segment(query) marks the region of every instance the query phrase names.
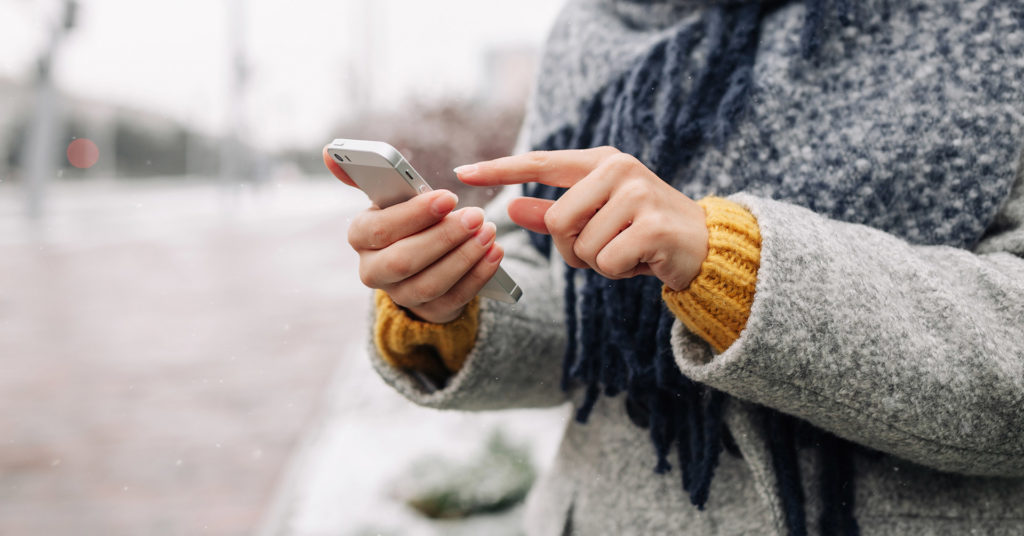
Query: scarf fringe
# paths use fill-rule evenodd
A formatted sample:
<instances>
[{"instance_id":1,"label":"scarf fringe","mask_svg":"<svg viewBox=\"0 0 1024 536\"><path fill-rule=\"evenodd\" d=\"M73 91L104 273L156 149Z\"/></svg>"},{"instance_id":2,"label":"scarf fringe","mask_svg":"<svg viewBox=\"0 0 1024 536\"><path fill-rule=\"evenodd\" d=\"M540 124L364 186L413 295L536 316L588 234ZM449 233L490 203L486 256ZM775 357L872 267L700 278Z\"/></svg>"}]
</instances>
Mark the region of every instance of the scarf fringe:
<instances>
[{"instance_id":1,"label":"scarf fringe","mask_svg":"<svg viewBox=\"0 0 1024 536\"><path fill-rule=\"evenodd\" d=\"M722 421L729 396L684 377L675 363L669 337L674 318L661 301L661 281L648 276L616 281L606 279L591 271L565 267L565 314L568 336L563 365L562 389L584 386L584 396L574 418L585 424L602 393L609 398L625 392L626 412L635 424L648 429L655 453L654 473L665 474L673 469L668 457L675 446L683 488L696 508L704 510L722 449L740 454ZM756 4L710 8L705 15L651 48L629 71L612 81L581 107L578 125L563 127L534 148L542 151L613 145L645 162L657 175L669 180L688 165L708 143L723 147L741 118L750 94L761 20L769 8ZM853 445L769 408L763 409L769 448L790 535L806 535L807 525L797 447L809 437L816 441L823 468L819 489L824 510L819 521L823 534L857 535L858 531L853 512ZM810 60L820 48L822 32L830 7L841 24L849 24L855 15L849 0L804 0L807 14L801 36L801 54ZM526 195L556 200L565 190L536 183L523 186ZM543 253L551 254L550 236L530 233L532 244ZM706 62L698 66L688 64L699 46L706 46ZM684 73L694 73L692 86L671 82L683 80ZM659 83L670 81L662 96L658 96ZM655 117L659 97L663 101L662 113Z\"/></svg>"}]
</instances>

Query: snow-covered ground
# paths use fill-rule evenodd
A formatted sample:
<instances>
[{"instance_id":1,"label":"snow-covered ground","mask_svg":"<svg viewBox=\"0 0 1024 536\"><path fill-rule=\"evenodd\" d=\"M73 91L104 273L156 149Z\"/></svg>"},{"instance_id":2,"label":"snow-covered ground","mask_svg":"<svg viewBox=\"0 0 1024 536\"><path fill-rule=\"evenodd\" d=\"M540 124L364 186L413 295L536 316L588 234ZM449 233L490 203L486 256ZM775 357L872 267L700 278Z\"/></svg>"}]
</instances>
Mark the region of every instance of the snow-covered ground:
<instances>
[{"instance_id":1,"label":"snow-covered ground","mask_svg":"<svg viewBox=\"0 0 1024 536\"><path fill-rule=\"evenodd\" d=\"M336 371L325 414L320 423L308 428L306 445L296 451L293 467L282 485L277 503L267 521L264 533L303 536L366 534L437 536L444 534L510 534L498 530L518 521L518 513L460 522L431 522L389 497L389 486L414 459L426 455L459 460L468 460L478 453L491 433L498 429L509 439L528 448L533 463L542 470L550 463L568 416L566 407L549 410L514 410L486 413L439 411L414 406L378 380L361 347L353 346Z\"/></svg>"}]
</instances>

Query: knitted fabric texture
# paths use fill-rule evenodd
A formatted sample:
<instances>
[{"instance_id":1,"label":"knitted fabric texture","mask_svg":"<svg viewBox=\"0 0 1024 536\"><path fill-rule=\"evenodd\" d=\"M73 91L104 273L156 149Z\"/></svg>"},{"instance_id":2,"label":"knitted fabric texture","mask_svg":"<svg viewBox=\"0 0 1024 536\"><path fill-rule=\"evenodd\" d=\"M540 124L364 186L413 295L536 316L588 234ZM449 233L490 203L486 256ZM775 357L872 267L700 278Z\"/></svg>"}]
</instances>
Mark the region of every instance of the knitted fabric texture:
<instances>
[{"instance_id":1,"label":"knitted fabric texture","mask_svg":"<svg viewBox=\"0 0 1024 536\"><path fill-rule=\"evenodd\" d=\"M654 45L627 70L614 77L579 104L576 124L568 123L533 145L536 150L555 150L611 145L640 159L661 178L675 185L692 198L702 198L714 190L693 191L703 185L682 173L709 148L723 149L736 131L748 106L762 22L780 4L724 4L704 10ZM577 422L586 422L599 397L626 393L626 410L635 424L648 429L656 454L655 473L664 474L673 468L667 459L673 448L677 451L683 487L694 506L704 509L721 450L733 444L722 422L727 395L683 376L674 362L669 336L675 316L661 298L661 281L647 276L611 282L592 271L567 267L565 281L565 310L568 340L563 363L562 388L584 387L584 397L576 413ZM779 489L791 534L806 534L804 498L797 492L800 470L795 466L797 437L769 445L780 477ZM801 56L811 59L819 49L822 25L834 19L847 20L847 10L826 0L806 0L807 13L800 38ZM853 535L858 529L852 517L853 500L842 502L841 508L832 508L833 489L852 489L852 482L831 480L822 483L821 499L829 504L824 515L838 517L839 532ZM541 185L525 185L525 195L557 200L565 190ZM542 253L552 250L549 236L532 234L534 244ZM791 418L769 410L768 417L781 429ZM849 464L845 454L824 453L836 467ZM820 434L809 427L790 427L793 432ZM828 475L847 477L849 472L831 471ZM691 58L703 54L703 62L692 62ZM724 339L712 343L721 348Z\"/></svg>"},{"instance_id":2,"label":"knitted fabric texture","mask_svg":"<svg viewBox=\"0 0 1024 536\"><path fill-rule=\"evenodd\" d=\"M673 314L693 332L709 343L716 352L722 352L736 340L746 323L754 297L760 253L760 235L756 220L750 212L735 203L721 198L709 197L698 202L705 209L708 232L708 256L702 264L699 274L686 289L676 291L664 285L662 289L662 297Z\"/></svg>"},{"instance_id":3,"label":"knitted fabric texture","mask_svg":"<svg viewBox=\"0 0 1024 536\"><path fill-rule=\"evenodd\" d=\"M374 342L384 359L391 365L399 368L421 372L433 378L443 378L460 369L475 342L479 315L479 297L473 299L458 318L446 324L435 324L412 318L406 311L395 304L385 292L377 290L374 297L377 312L374 328Z\"/></svg>"}]
</instances>

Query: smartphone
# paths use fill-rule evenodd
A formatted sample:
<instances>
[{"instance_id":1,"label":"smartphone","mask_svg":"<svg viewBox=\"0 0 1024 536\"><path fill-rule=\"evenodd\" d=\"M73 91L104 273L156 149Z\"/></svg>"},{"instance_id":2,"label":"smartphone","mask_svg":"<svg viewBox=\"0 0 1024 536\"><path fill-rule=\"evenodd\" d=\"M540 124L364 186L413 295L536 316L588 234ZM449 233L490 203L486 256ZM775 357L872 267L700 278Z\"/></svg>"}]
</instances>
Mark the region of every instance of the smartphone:
<instances>
[{"instance_id":1,"label":"smartphone","mask_svg":"<svg viewBox=\"0 0 1024 536\"><path fill-rule=\"evenodd\" d=\"M397 150L387 142L345 139L335 139L327 148L328 153L378 208L385 208L410 199L415 196L433 190L430 186ZM506 272L499 266L498 270L478 294L485 297L508 303L517 303L522 294L522 290Z\"/></svg>"}]
</instances>

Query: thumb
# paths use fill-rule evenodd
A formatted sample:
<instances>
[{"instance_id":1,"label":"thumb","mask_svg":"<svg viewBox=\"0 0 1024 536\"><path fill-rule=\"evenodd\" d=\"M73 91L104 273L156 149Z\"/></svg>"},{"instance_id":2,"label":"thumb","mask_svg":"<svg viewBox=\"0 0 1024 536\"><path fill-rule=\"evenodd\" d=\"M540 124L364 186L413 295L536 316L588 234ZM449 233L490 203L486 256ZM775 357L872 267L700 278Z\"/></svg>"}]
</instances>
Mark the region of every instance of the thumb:
<instances>
[{"instance_id":1,"label":"thumb","mask_svg":"<svg viewBox=\"0 0 1024 536\"><path fill-rule=\"evenodd\" d=\"M554 203L554 201L528 197L521 197L511 201L508 206L508 213L513 222L531 231L544 234L550 234L544 222L544 217L547 211Z\"/></svg>"}]
</instances>

